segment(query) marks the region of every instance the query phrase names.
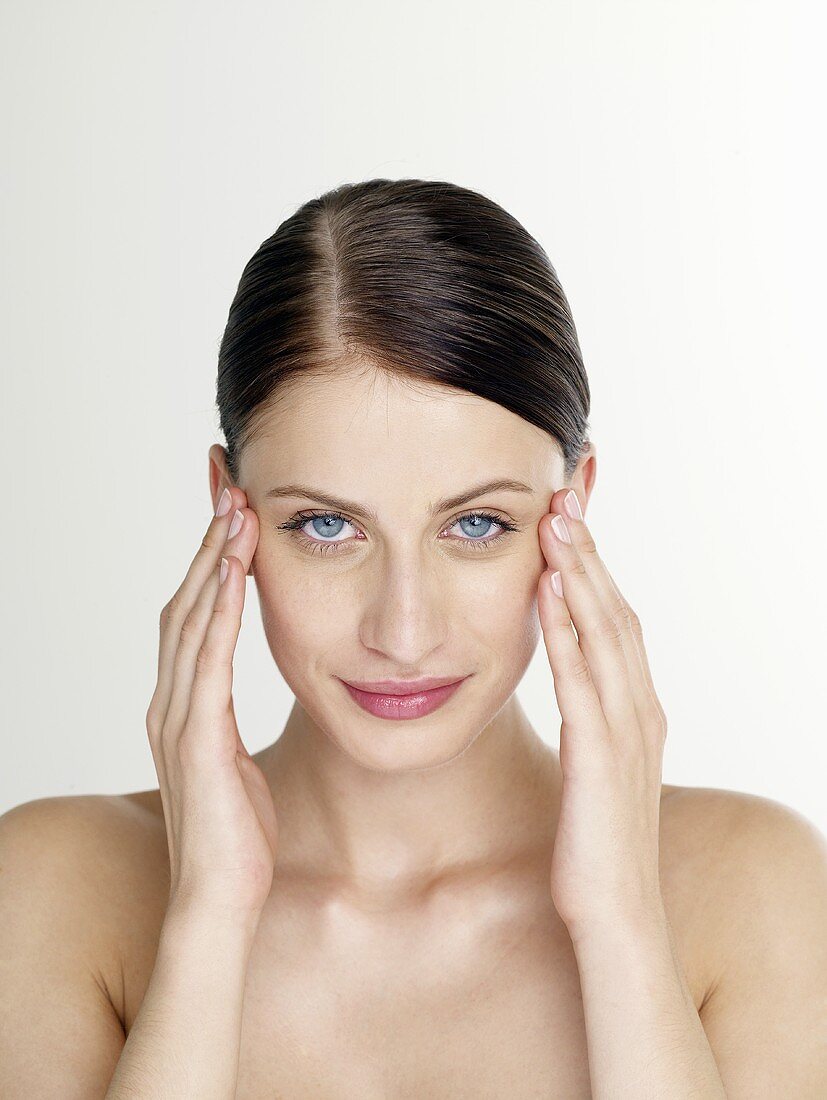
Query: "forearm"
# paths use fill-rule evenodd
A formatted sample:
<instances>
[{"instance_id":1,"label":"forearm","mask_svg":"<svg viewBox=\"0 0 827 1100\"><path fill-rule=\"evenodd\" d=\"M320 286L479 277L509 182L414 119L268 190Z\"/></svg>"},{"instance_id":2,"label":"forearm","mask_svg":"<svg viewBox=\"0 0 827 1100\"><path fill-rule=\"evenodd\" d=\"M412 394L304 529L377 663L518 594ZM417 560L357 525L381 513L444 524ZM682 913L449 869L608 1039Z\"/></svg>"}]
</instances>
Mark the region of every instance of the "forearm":
<instances>
[{"instance_id":1,"label":"forearm","mask_svg":"<svg viewBox=\"0 0 827 1100\"><path fill-rule=\"evenodd\" d=\"M602 922L572 938L579 970L586 1026L590 1074L593 1100L641 1100L668 1096L672 1100L725 1100L725 1091L715 1060L687 985L665 910L658 909L633 920Z\"/></svg>"},{"instance_id":2,"label":"forearm","mask_svg":"<svg viewBox=\"0 0 827 1100\"><path fill-rule=\"evenodd\" d=\"M248 960L257 922L220 919L196 910L170 908L162 928L154 968L142 1005L127 1039L104 1100L160 1100L190 1096L205 1100L233 1100L236 1093L243 999Z\"/></svg>"}]
</instances>

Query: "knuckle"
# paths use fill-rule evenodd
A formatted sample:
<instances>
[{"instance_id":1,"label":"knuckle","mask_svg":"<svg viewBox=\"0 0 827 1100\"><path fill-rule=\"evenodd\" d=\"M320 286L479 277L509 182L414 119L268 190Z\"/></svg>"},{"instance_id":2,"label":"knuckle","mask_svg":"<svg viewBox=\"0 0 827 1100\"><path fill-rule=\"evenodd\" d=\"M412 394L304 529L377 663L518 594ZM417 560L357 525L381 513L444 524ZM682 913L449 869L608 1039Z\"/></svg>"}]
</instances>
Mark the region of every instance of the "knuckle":
<instances>
[{"instance_id":1,"label":"knuckle","mask_svg":"<svg viewBox=\"0 0 827 1100\"><path fill-rule=\"evenodd\" d=\"M150 742L154 744L160 739L162 733L165 717L165 713L162 708L163 701L159 697L158 687L156 684L156 688L145 713L145 726Z\"/></svg>"},{"instance_id":2,"label":"knuckle","mask_svg":"<svg viewBox=\"0 0 827 1100\"><path fill-rule=\"evenodd\" d=\"M145 725L148 733L152 736L157 732L158 726L158 715L154 697L150 703L145 714Z\"/></svg>"},{"instance_id":3,"label":"knuckle","mask_svg":"<svg viewBox=\"0 0 827 1100\"><path fill-rule=\"evenodd\" d=\"M587 686L593 683L593 679L589 664L586 658L582 656L573 660L570 666L569 674L573 681L582 686Z\"/></svg>"},{"instance_id":4,"label":"knuckle","mask_svg":"<svg viewBox=\"0 0 827 1100\"><path fill-rule=\"evenodd\" d=\"M187 615L182 622L179 637L179 644L188 645L200 636L200 627L199 618L194 608Z\"/></svg>"},{"instance_id":5,"label":"knuckle","mask_svg":"<svg viewBox=\"0 0 827 1100\"><path fill-rule=\"evenodd\" d=\"M157 771L164 758L164 740L165 724L163 719L153 717L151 720L147 720L146 729L148 742L152 756Z\"/></svg>"},{"instance_id":6,"label":"knuckle","mask_svg":"<svg viewBox=\"0 0 827 1100\"><path fill-rule=\"evenodd\" d=\"M181 605L181 593L178 589L162 609L160 615L160 627L163 629L173 622L174 622L180 611Z\"/></svg>"},{"instance_id":7,"label":"knuckle","mask_svg":"<svg viewBox=\"0 0 827 1100\"><path fill-rule=\"evenodd\" d=\"M630 610L626 602L621 596L617 595L613 600L612 613L615 620L624 628L631 628L631 621Z\"/></svg>"},{"instance_id":8,"label":"knuckle","mask_svg":"<svg viewBox=\"0 0 827 1100\"><path fill-rule=\"evenodd\" d=\"M216 602L212 609L211 618L211 622L217 625L220 630L229 622L227 609Z\"/></svg>"},{"instance_id":9,"label":"knuckle","mask_svg":"<svg viewBox=\"0 0 827 1100\"><path fill-rule=\"evenodd\" d=\"M583 528L578 546L579 552L589 554L595 554L597 549L595 541L587 528Z\"/></svg>"},{"instance_id":10,"label":"knuckle","mask_svg":"<svg viewBox=\"0 0 827 1100\"><path fill-rule=\"evenodd\" d=\"M217 532L212 523L203 536L201 543L202 549L206 551L212 551L219 543Z\"/></svg>"},{"instance_id":11,"label":"knuckle","mask_svg":"<svg viewBox=\"0 0 827 1100\"><path fill-rule=\"evenodd\" d=\"M198 677L209 677L213 672L216 666L216 662L214 653L211 648L206 643L202 643L197 654L195 664L195 672Z\"/></svg>"},{"instance_id":12,"label":"knuckle","mask_svg":"<svg viewBox=\"0 0 827 1100\"><path fill-rule=\"evenodd\" d=\"M196 659L196 671L211 672L221 664L221 655L215 644L215 635L211 641L209 633L202 640ZM217 605L212 611L212 623L217 623L220 629L222 623L222 617L226 620L226 611Z\"/></svg>"},{"instance_id":13,"label":"knuckle","mask_svg":"<svg viewBox=\"0 0 827 1100\"><path fill-rule=\"evenodd\" d=\"M642 626L640 618L632 608L626 603L626 607L629 624L633 632L638 639L642 639Z\"/></svg>"},{"instance_id":14,"label":"knuckle","mask_svg":"<svg viewBox=\"0 0 827 1100\"><path fill-rule=\"evenodd\" d=\"M614 645L622 646L622 631L615 618L610 615L602 615L598 619L595 625L595 631L598 637Z\"/></svg>"},{"instance_id":15,"label":"knuckle","mask_svg":"<svg viewBox=\"0 0 827 1100\"><path fill-rule=\"evenodd\" d=\"M584 576L587 574L586 566L578 556L572 563L568 571L573 575Z\"/></svg>"}]
</instances>

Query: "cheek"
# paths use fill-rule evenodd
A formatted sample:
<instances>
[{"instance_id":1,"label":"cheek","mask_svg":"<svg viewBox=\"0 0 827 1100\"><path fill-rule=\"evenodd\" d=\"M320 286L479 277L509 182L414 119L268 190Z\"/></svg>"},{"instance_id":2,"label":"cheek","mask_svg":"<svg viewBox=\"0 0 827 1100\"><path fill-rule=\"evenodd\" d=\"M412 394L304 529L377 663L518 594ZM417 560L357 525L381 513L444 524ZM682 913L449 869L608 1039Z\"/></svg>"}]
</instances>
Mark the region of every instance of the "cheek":
<instances>
[{"instance_id":1,"label":"cheek","mask_svg":"<svg viewBox=\"0 0 827 1100\"><path fill-rule=\"evenodd\" d=\"M307 669L331 652L341 651L344 643L352 644L354 627L347 610L353 604L332 594L330 584L320 584L298 571L277 567L257 572L256 583L263 627L272 656L287 680Z\"/></svg>"},{"instance_id":2,"label":"cheek","mask_svg":"<svg viewBox=\"0 0 827 1100\"><path fill-rule=\"evenodd\" d=\"M540 627L537 596L538 575L528 568L516 569L511 565L502 569L479 570L472 577L471 572L455 589L452 614L462 628L484 645L508 656L508 660L519 663L531 656L540 636Z\"/></svg>"},{"instance_id":3,"label":"cheek","mask_svg":"<svg viewBox=\"0 0 827 1100\"><path fill-rule=\"evenodd\" d=\"M496 593L489 593L487 601L481 605L487 609L485 616L488 642L497 670L497 692L504 702L516 690L530 664L542 635L537 596L537 576L528 569L498 579L500 583Z\"/></svg>"},{"instance_id":4,"label":"cheek","mask_svg":"<svg viewBox=\"0 0 827 1100\"><path fill-rule=\"evenodd\" d=\"M270 567L257 569L255 577L264 629L272 654L280 665L307 664L308 660L352 646L354 637L359 631L360 615L366 608L365 596L348 578L327 576L321 584L311 571L290 569L288 562L273 562ZM442 611L451 627L459 629L468 640L475 638L477 645L506 655L509 663L521 663L530 658L541 635L537 606L537 577L531 569L493 562L456 571L443 590L445 601Z\"/></svg>"}]
</instances>

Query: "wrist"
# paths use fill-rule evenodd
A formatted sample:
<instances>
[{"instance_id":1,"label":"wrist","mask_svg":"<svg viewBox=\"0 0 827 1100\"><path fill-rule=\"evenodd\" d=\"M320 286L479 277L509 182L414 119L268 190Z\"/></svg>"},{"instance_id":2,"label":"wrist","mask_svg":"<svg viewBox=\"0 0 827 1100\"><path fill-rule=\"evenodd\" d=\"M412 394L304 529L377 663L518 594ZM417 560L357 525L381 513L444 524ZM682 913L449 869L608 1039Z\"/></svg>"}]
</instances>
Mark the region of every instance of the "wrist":
<instances>
[{"instance_id":1,"label":"wrist","mask_svg":"<svg viewBox=\"0 0 827 1100\"><path fill-rule=\"evenodd\" d=\"M261 914L260 910L231 909L227 907L199 902L189 898L173 897L169 902L164 919L161 936L168 941L186 940L190 942L228 942L251 943L255 936Z\"/></svg>"},{"instance_id":2,"label":"wrist","mask_svg":"<svg viewBox=\"0 0 827 1100\"><path fill-rule=\"evenodd\" d=\"M591 915L576 922L566 922L567 931L575 949L586 947L593 941L604 943L608 940L617 941L625 939L639 940L653 933L658 934L667 926L667 916L662 897L658 892L657 896L602 908Z\"/></svg>"}]
</instances>

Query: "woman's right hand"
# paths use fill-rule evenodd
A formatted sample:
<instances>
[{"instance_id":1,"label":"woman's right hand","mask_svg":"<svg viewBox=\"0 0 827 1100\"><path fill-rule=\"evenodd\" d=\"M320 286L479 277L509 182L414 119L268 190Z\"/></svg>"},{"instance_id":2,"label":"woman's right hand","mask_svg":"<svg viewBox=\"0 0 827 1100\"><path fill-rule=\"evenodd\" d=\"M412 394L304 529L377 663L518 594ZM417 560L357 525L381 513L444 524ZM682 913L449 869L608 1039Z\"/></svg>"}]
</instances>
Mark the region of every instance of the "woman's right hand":
<instances>
[{"instance_id":1,"label":"woman's right hand","mask_svg":"<svg viewBox=\"0 0 827 1100\"><path fill-rule=\"evenodd\" d=\"M215 515L181 585L161 612L157 685L146 715L146 726L160 786L170 857L170 902L209 908L226 916L257 919L272 886L278 834L274 803L265 777L242 744L236 722L232 697L232 660L239 632L246 591L246 577L258 540L258 517L247 505L246 494L235 485L222 493L224 513ZM243 525L228 539L231 522L242 514ZM222 555L228 566L224 582L218 583Z\"/></svg>"}]
</instances>

